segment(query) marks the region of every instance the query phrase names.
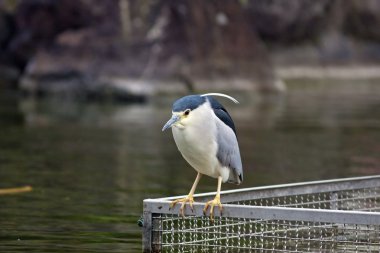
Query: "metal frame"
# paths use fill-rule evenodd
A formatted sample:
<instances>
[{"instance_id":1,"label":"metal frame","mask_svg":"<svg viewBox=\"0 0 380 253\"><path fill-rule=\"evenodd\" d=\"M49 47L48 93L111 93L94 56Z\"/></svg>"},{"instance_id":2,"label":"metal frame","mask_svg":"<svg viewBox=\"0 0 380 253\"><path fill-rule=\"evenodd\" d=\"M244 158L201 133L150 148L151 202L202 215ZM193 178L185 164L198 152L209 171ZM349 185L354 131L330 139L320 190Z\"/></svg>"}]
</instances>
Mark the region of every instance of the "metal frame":
<instances>
[{"instance_id":1,"label":"metal frame","mask_svg":"<svg viewBox=\"0 0 380 253\"><path fill-rule=\"evenodd\" d=\"M220 192L223 205L223 217L255 219L300 221L315 222L327 222L345 224L380 225L380 212L375 212L351 211L334 210L333 205L331 210L325 209L295 208L291 207L259 206L231 204L233 202L275 197L289 196L340 191L380 187L380 175L373 176L339 179L288 184L249 188ZM174 209L170 210L169 205L172 200L183 197L183 196L154 199L147 199L143 201L144 211L143 242L143 252L154 252L157 250L152 248L153 240L159 239L159 236L155 236L152 222L154 215L167 214L172 214L176 215L180 212L178 204ZM211 199L215 196L215 192L193 195L195 196L194 211L189 208L185 208L185 215L198 216L203 216L202 209L205 201ZM216 218L220 216L218 209L215 213Z\"/></svg>"}]
</instances>

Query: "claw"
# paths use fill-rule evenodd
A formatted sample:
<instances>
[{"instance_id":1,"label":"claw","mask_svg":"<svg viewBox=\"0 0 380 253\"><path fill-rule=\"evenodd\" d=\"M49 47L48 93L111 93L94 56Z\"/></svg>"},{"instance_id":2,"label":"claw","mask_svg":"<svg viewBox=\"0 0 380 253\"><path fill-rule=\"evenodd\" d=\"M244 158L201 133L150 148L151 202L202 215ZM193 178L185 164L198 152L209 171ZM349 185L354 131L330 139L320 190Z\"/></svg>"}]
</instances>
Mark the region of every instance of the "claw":
<instances>
[{"instance_id":1,"label":"claw","mask_svg":"<svg viewBox=\"0 0 380 253\"><path fill-rule=\"evenodd\" d=\"M206 202L206 204L203 210L204 215L206 215L207 211L210 205L210 218L212 222L214 219L214 207L217 206L219 207L219 210L222 216L223 207L220 200L220 196L217 195L213 200Z\"/></svg>"},{"instance_id":2,"label":"claw","mask_svg":"<svg viewBox=\"0 0 380 253\"><path fill-rule=\"evenodd\" d=\"M206 202L206 204L203 210L203 214L206 215L208 209L209 203L210 202Z\"/></svg>"},{"instance_id":3,"label":"claw","mask_svg":"<svg viewBox=\"0 0 380 253\"><path fill-rule=\"evenodd\" d=\"M173 209L177 203L183 202L180 208L180 214L183 218L185 216L184 213L186 203L189 202L189 205L192 211L193 211L193 203L194 201L193 196L190 195L184 198L175 200L171 202L169 206L169 210Z\"/></svg>"},{"instance_id":4,"label":"claw","mask_svg":"<svg viewBox=\"0 0 380 253\"><path fill-rule=\"evenodd\" d=\"M195 201L189 201L189 205L191 210L193 211L191 212L194 212L193 203Z\"/></svg>"}]
</instances>

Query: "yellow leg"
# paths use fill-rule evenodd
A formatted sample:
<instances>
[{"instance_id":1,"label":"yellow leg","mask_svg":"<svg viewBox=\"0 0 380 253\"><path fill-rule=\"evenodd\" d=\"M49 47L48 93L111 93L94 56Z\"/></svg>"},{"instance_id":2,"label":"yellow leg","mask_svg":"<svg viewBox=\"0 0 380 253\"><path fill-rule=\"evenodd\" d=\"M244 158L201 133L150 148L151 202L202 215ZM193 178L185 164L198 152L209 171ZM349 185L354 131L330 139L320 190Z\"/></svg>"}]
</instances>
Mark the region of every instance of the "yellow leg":
<instances>
[{"instance_id":1,"label":"yellow leg","mask_svg":"<svg viewBox=\"0 0 380 253\"><path fill-rule=\"evenodd\" d=\"M196 178L190 191L187 197L180 199L175 200L170 203L170 209L174 208L174 207L177 203L182 202L182 204L180 208L180 213L184 218L184 210L186 202L190 202L189 203L191 210L193 210L193 203L194 201L193 196L197 185L202 175L203 174L198 173Z\"/></svg>"},{"instance_id":2,"label":"yellow leg","mask_svg":"<svg viewBox=\"0 0 380 253\"><path fill-rule=\"evenodd\" d=\"M221 214L223 210L223 208L220 199L220 194L221 188L222 178L220 175L218 178L218 182L217 193L214 199L215 200L208 201L205 206L203 210L203 213L206 215L209 205L211 207L210 210L210 217L212 221L214 217L214 206L218 206Z\"/></svg>"}]
</instances>

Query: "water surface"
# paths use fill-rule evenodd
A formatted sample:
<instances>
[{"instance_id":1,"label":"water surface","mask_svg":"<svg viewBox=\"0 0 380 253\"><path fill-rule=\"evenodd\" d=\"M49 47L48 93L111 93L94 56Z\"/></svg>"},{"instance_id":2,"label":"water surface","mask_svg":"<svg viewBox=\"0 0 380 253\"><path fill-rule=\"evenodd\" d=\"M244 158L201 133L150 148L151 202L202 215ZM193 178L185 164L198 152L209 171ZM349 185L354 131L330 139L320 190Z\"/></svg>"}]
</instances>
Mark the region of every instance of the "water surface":
<instances>
[{"instance_id":1,"label":"water surface","mask_svg":"<svg viewBox=\"0 0 380 253\"><path fill-rule=\"evenodd\" d=\"M142 211L142 199L149 198L185 194L189 191L196 174L186 163L179 154L169 131L162 133L161 128L170 116L171 104L175 97L155 97L145 104L129 105L78 103L57 99L46 99L42 101L21 98L9 92L0 91L0 188L32 185L33 191L28 193L0 196L0 252L141 252L141 231L136 222ZM283 95L254 96L243 94L232 94L240 100L239 106L222 99L236 123L244 168L244 187L282 183L376 174L380 174L380 80L364 81L294 81L289 83L289 91ZM216 191L216 180L203 177L196 192ZM222 189L231 189L237 186L224 184Z\"/></svg>"}]
</instances>

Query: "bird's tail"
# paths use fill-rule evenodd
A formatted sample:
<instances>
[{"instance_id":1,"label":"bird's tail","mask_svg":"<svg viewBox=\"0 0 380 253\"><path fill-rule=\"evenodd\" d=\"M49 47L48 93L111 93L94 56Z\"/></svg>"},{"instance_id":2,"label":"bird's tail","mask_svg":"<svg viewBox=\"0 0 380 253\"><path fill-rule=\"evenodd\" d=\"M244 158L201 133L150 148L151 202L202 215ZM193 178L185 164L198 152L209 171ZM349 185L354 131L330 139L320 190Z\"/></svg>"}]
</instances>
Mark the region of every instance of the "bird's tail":
<instances>
[{"instance_id":1,"label":"bird's tail","mask_svg":"<svg viewBox=\"0 0 380 253\"><path fill-rule=\"evenodd\" d=\"M236 184L238 185L242 183L243 181L243 173L238 173L234 170L232 170L230 174L227 182L230 183Z\"/></svg>"}]
</instances>

